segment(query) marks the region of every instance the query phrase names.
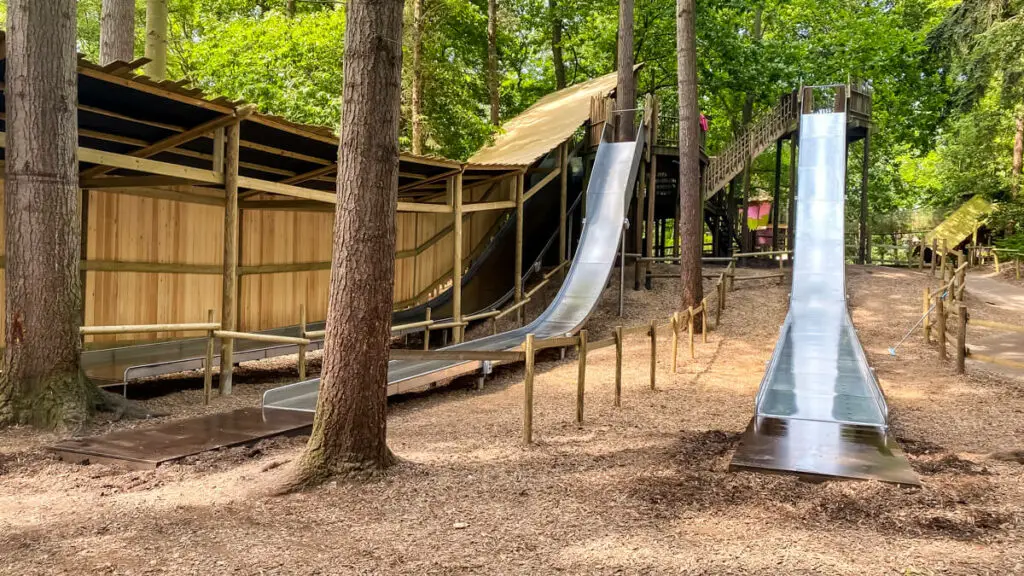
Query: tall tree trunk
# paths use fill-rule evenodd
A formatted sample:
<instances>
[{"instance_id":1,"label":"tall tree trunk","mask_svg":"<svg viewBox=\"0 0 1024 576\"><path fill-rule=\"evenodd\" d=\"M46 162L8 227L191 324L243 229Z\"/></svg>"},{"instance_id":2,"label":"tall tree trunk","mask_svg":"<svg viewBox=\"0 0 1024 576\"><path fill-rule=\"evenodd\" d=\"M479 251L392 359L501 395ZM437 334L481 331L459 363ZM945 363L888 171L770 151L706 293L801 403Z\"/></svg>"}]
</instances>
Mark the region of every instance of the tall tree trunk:
<instances>
[{"instance_id":1,"label":"tall tree trunk","mask_svg":"<svg viewBox=\"0 0 1024 576\"><path fill-rule=\"evenodd\" d=\"M29 423L40 427L72 430L80 428L91 415L93 390L85 379L80 367L81 298L79 273L81 229L76 148L77 144L76 0L12 0L8 3L7 38L7 132L5 173L6 309L6 344L3 373L0 377L0 423Z\"/></svg>"},{"instance_id":2,"label":"tall tree trunk","mask_svg":"<svg viewBox=\"0 0 1024 576\"><path fill-rule=\"evenodd\" d=\"M743 215L741 219L741 250L749 253L752 249L752 236L749 226L749 218L748 214L751 189L751 166L753 159L749 156L745 158L743 176ZM748 92L745 98L742 114L742 126L745 132L749 127L753 113L754 95ZM752 39L758 43L762 37L762 15L763 7L757 6L754 11L753 30Z\"/></svg>"},{"instance_id":3,"label":"tall tree trunk","mask_svg":"<svg viewBox=\"0 0 1024 576\"><path fill-rule=\"evenodd\" d=\"M424 0L413 0L413 55L412 72L413 76L412 97L412 154L423 154L423 123L422 112L423 88L422 51L423 47L424 7Z\"/></svg>"},{"instance_id":4,"label":"tall tree trunk","mask_svg":"<svg viewBox=\"0 0 1024 576\"><path fill-rule=\"evenodd\" d=\"M552 57L557 89L562 89L566 87L566 72L563 57L562 43L563 23L558 11L557 0L549 0L549 9L552 21Z\"/></svg>"},{"instance_id":5,"label":"tall tree trunk","mask_svg":"<svg viewBox=\"0 0 1024 576\"><path fill-rule=\"evenodd\" d=\"M1022 168L1024 168L1024 115L1016 117L1016 128L1013 149L1011 177L1011 193L1014 198L1019 197L1020 193L1022 173Z\"/></svg>"},{"instance_id":6,"label":"tall tree trunk","mask_svg":"<svg viewBox=\"0 0 1024 576\"><path fill-rule=\"evenodd\" d=\"M135 32L134 27L135 7L134 0L102 0L100 43L100 62L102 66L116 61L131 62L134 58L134 50Z\"/></svg>"},{"instance_id":7,"label":"tall tree trunk","mask_svg":"<svg viewBox=\"0 0 1024 576\"><path fill-rule=\"evenodd\" d=\"M145 74L155 80L160 81L166 79L167 61L168 19L168 11L167 0L147 0L146 23L146 36L145 55L150 61L145 67Z\"/></svg>"},{"instance_id":8,"label":"tall tree trunk","mask_svg":"<svg viewBox=\"0 0 1024 576\"><path fill-rule=\"evenodd\" d=\"M695 27L695 0L677 0L677 53L679 120L679 160L680 218L678 223L680 239L681 310L691 306L698 307L703 297L701 255L703 242L702 207L699 160L700 146Z\"/></svg>"},{"instance_id":9,"label":"tall tree trunk","mask_svg":"<svg viewBox=\"0 0 1024 576\"><path fill-rule=\"evenodd\" d=\"M294 18L296 14L296 8L297 0L287 0L286 5L286 15L291 18Z\"/></svg>"},{"instance_id":10,"label":"tall tree trunk","mask_svg":"<svg viewBox=\"0 0 1024 576\"><path fill-rule=\"evenodd\" d=\"M497 127L500 123L500 108L497 43L497 0L488 0L487 57L487 81L490 103L490 123Z\"/></svg>"},{"instance_id":11,"label":"tall tree trunk","mask_svg":"<svg viewBox=\"0 0 1024 576\"><path fill-rule=\"evenodd\" d=\"M619 0L619 21L617 49L617 79L616 102L617 108L624 111L617 115L618 141L631 140L635 137L634 122L635 112L627 111L636 107L636 92L634 70L634 56L633 52L634 38L634 0Z\"/></svg>"},{"instance_id":12,"label":"tall tree trunk","mask_svg":"<svg viewBox=\"0 0 1024 576\"><path fill-rule=\"evenodd\" d=\"M402 52L400 43L385 40L402 37L403 0L350 0L347 6L342 115L332 265L323 368L315 419L307 447L299 462L292 488L318 483L331 476L358 477L372 476L394 461L386 443L386 391L394 276L395 222L399 160L398 133L400 113Z\"/></svg>"}]
</instances>

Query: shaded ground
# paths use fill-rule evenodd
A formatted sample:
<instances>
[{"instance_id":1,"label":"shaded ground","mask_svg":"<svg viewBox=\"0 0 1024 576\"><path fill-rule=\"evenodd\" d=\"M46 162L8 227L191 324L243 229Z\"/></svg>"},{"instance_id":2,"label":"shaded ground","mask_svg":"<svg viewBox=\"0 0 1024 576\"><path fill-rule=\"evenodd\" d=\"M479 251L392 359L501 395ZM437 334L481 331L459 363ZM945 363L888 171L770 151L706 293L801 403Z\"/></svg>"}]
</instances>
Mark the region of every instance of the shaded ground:
<instances>
[{"instance_id":1,"label":"shaded ground","mask_svg":"<svg viewBox=\"0 0 1024 576\"><path fill-rule=\"evenodd\" d=\"M795 477L726 472L729 458L752 412L754 395L786 310L787 287L771 281L733 291L721 327L691 362L681 347L679 374L671 375L669 354L660 355L658 391L648 390L649 347L642 336L628 342L625 355L623 407L612 409L614 348L594 352L589 359L586 423L574 424L575 361L558 362L555 352L541 366L536 385L535 447L519 445L523 373L515 366L500 370L481 393L459 384L436 393L393 401L389 422L390 445L405 461L383 480L365 485L338 485L279 499L259 495L301 450L303 439L281 439L205 455L151 472L126 472L102 466L79 467L58 462L39 448L47 439L21 429L0 436L0 574L114 573L123 574L525 574L1003 574L1024 572L1024 467L1012 458L987 456L1024 447L1024 392L1019 384L977 371L956 378L916 333L893 358L886 351L920 316L920 292L933 281L913 271L879 268L850 268L849 281L854 321L895 416L894 428L925 486L919 489L849 481L807 482ZM627 325L668 317L678 301L675 281L659 280L653 293L626 291ZM594 340L618 322L616 289L608 290L589 327ZM199 392L188 391L147 401L176 413L198 411ZM211 410L251 404L267 384L250 379L233 399L217 399ZM667 352L668 336L658 342Z\"/></svg>"},{"instance_id":2,"label":"shaded ground","mask_svg":"<svg viewBox=\"0 0 1024 576\"><path fill-rule=\"evenodd\" d=\"M966 299L971 318L989 320L1024 327L1024 286L1019 286L1004 275L999 275L990 269L982 269L969 273L966 283L968 295ZM976 352L1019 363L1024 363L1024 332L1017 332L994 329L977 326L969 326L967 337L968 347ZM971 370L983 370L998 373L1024 381L1024 368L986 363L975 361L969 359L968 363Z\"/></svg>"}]
</instances>

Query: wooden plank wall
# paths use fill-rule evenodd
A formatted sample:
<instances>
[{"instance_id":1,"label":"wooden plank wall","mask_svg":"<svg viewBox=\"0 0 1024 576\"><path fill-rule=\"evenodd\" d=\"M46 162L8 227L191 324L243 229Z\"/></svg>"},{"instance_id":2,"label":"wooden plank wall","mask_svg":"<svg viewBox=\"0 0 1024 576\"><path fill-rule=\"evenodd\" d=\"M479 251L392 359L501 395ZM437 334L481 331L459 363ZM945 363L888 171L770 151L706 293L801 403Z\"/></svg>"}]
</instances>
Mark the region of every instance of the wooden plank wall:
<instances>
[{"instance_id":1,"label":"wooden plank wall","mask_svg":"<svg viewBox=\"0 0 1024 576\"><path fill-rule=\"evenodd\" d=\"M148 197L107 190L90 192L87 260L221 266L224 207ZM205 322L208 308L220 319L221 283L220 274L89 271L86 276L85 321L86 326L167 323ZM256 210L244 210L241 221L241 266L331 261L333 213ZM305 304L310 322L325 318L330 270L243 275L240 284L240 330L254 331L296 324L300 304ZM395 302L423 300L449 286L452 267L452 236L451 231L417 256L396 260ZM450 214L397 214L397 251L412 250L452 224ZM463 254L468 258L488 235L502 211L486 211L465 216ZM87 347L183 337L180 332L88 337ZM508 199L514 179L508 179L492 190L488 187L466 188L465 202ZM0 255L3 247L3 221L0 217ZM0 305L0 327L4 321L4 307ZM3 277L0 273L0 300L3 296Z\"/></svg>"}]
</instances>

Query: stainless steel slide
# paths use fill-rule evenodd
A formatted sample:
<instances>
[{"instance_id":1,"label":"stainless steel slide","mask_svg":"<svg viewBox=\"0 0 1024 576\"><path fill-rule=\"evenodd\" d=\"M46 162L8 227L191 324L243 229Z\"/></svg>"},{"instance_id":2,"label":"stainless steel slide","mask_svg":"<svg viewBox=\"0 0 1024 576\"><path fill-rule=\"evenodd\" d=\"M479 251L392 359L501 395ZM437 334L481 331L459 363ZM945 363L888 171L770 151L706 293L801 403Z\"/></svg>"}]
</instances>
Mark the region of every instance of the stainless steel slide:
<instances>
[{"instance_id":1,"label":"stainless steel slide","mask_svg":"<svg viewBox=\"0 0 1024 576\"><path fill-rule=\"evenodd\" d=\"M566 279L550 306L534 321L522 328L446 348L452 350L501 351L519 346L530 332L541 338L574 333L584 324L599 299L613 268L644 145L644 129L640 128L636 142L611 142L610 124L606 129L597 153L587 192L587 213L577 253L567 274ZM416 390L454 376L487 370L490 366L482 362L422 361L393 361L389 363L388 385L390 394ZM313 412L315 410L319 384L319 378L269 390L264 394L263 407Z\"/></svg>"},{"instance_id":2,"label":"stainless steel slide","mask_svg":"<svg viewBox=\"0 0 1024 576\"><path fill-rule=\"evenodd\" d=\"M869 478L912 484L918 481L888 431L888 407L858 338L846 305L844 226L846 159L846 113L803 114L800 124L799 182L795 256L789 312L757 395L755 416L734 458L733 467L785 471L817 475Z\"/></svg>"}]
</instances>

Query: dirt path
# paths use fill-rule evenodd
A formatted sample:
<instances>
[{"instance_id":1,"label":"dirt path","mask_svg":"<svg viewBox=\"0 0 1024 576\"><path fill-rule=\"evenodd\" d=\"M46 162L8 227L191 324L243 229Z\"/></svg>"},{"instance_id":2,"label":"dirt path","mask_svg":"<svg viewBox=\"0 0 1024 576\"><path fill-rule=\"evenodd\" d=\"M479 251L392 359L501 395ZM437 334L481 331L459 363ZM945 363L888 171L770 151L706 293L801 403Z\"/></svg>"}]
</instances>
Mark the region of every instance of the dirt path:
<instances>
[{"instance_id":1,"label":"dirt path","mask_svg":"<svg viewBox=\"0 0 1024 576\"><path fill-rule=\"evenodd\" d=\"M404 460L381 482L331 485L312 492L274 499L261 495L302 448L303 439L281 439L205 455L150 472L128 472L102 466L74 466L57 461L39 447L48 439L24 430L0 432L0 574L441 574L855 574L1011 574L1024 572L1024 465L989 453L1024 446L1024 390L1001 378L976 372L957 378L918 337L910 340L895 359L885 351L920 314L920 293L930 280L909 270L850 268L849 276L852 316L896 418L894 429L925 486L917 490L869 482L830 481L813 484L791 476L728 473L729 458L752 412L755 392L786 312L787 285L747 283L731 294L721 327L672 373L666 353L658 364L658 390L648 390L649 349L645 337L628 340L625 350L623 406L613 408L614 349L597 350L589 359L586 422L574 424L576 360L557 361L556 353L540 364L536 384L535 445L525 449L519 441L522 388L522 367L500 368L481 393L472 389L472 380L430 394L393 401L389 409L389 445ZM668 316L678 301L676 281L657 281L655 293L626 291L627 324L639 325ZM590 325L592 335L614 326L617 295L610 289ZM266 382L238 386L253 397Z\"/></svg>"},{"instance_id":2,"label":"dirt path","mask_svg":"<svg viewBox=\"0 0 1024 576\"><path fill-rule=\"evenodd\" d=\"M989 319L1001 322L1024 326L1024 288L1011 284L993 272L969 273L966 283L969 298L968 303L972 317ZM971 326L968 331L968 344L971 349L981 354L989 355L1024 364L1024 333L994 330ZM1024 381L1024 368L1011 367L974 361L968 361L973 369L981 369L999 373Z\"/></svg>"}]
</instances>

